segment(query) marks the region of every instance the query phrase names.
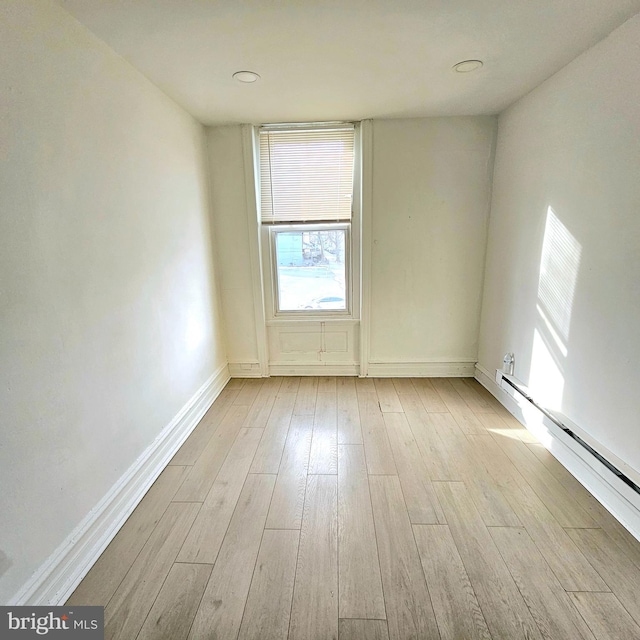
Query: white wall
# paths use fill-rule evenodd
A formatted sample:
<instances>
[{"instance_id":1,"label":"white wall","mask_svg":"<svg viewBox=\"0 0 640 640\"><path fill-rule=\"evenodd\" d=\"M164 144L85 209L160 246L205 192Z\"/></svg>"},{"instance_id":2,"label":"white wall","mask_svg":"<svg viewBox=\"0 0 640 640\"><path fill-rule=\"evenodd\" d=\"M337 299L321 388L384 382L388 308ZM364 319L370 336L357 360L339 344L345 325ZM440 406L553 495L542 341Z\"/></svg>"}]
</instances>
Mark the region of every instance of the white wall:
<instances>
[{"instance_id":1,"label":"white wall","mask_svg":"<svg viewBox=\"0 0 640 640\"><path fill-rule=\"evenodd\" d=\"M212 188L212 208L216 242L216 252L219 258L221 296L228 357L230 363L258 363L258 357L252 285L251 258L249 241L242 126L208 127L208 141Z\"/></svg>"},{"instance_id":2,"label":"white wall","mask_svg":"<svg viewBox=\"0 0 640 640\"><path fill-rule=\"evenodd\" d=\"M506 111L500 116L480 343L480 365L491 372L500 365L505 351L516 352L516 376L532 387L534 398L560 411L634 469L640 471L640 402L637 391L640 383L640 69L637 63L640 38L640 16L636 16Z\"/></svg>"},{"instance_id":3,"label":"white wall","mask_svg":"<svg viewBox=\"0 0 640 640\"><path fill-rule=\"evenodd\" d=\"M0 551L0 602L6 602L85 516L218 367L226 363L219 330L208 212L206 160L202 127L50 0L4 0L0 8L0 145Z\"/></svg>"},{"instance_id":4,"label":"white wall","mask_svg":"<svg viewBox=\"0 0 640 640\"><path fill-rule=\"evenodd\" d=\"M477 356L477 343L496 122L491 116L373 121L372 272L371 283L370 360L381 362L474 362Z\"/></svg>"},{"instance_id":5,"label":"white wall","mask_svg":"<svg viewBox=\"0 0 640 640\"><path fill-rule=\"evenodd\" d=\"M496 123L495 117L459 117L373 121L371 217L365 237L371 237L371 276L370 360L378 364L370 370L371 375L385 375L385 371L403 374L433 372L433 363L467 363L469 376L477 357L477 344ZM212 197L217 246L221 267L221 285L229 361L237 372L237 364L258 362L252 286L241 126L211 127L208 132L212 178ZM281 374L286 371L287 357L273 347L282 340L280 324L269 329L272 362ZM350 347L343 355L353 361L353 349L357 349L357 334L341 325L333 328L345 334ZM344 366L344 372L355 371L354 365L339 363L335 355L329 363ZM313 351L307 363L324 366ZM313 325L306 329L313 334Z\"/></svg>"}]
</instances>

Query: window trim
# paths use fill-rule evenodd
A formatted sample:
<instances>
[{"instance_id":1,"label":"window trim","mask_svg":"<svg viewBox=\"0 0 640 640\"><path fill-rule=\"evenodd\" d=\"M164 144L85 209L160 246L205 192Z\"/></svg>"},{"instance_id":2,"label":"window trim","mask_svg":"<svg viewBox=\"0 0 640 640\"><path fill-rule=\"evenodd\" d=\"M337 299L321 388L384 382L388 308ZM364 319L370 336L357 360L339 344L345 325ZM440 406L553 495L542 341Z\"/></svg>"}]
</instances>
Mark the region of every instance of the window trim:
<instances>
[{"instance_id":1,"label":"window trim","mask_svg":"<svg viewBox=\"0 0 640 640\"><path fill-rule=\"evenodd\" d=\"M303 322L361 322L363 264L362 229L363 204L362 200L363 178L363 122L348 122L329 122L286 124L267 124L251 126L253 132L252 175L254 187L254 196L255 210L253 216L260 248L261 280L260 304L264 314L265 326L273 326L280 323ZM354 173L351 222L328 221L320 225L341 224L348 226L348 246L346 250L350 257L346 273L346 285L349 291L348 311L324 310L305 310L276 312L275 289L277 285L277 274L274 270L275 260L270 231L272 227L281 228L288 225L284 223L262 223L260 207L261 189L259 151L259 130L266 128L333 128L339 124L354 125ZM300 222L289 226L319 224L312 222Z\"/></svg>"},{"instance_id":2,"label":"window trim","mask_svg":"<svg viewBox=\"0 0 640 640\"><path fill-rule=\"evenodd\" d=\"M289 319L332 318L344 319L353 317L352 311L353 297L353 276L351 233L351 222L330 222L326 223L314 222L312 223L275 224L263 224L268 233L271 291L272 317ZM325 309L315 309L279 310L279 286L276 241L277 232L298 231L321 231L323 230L345 230L345 298L346 306L345 310Z\"/></svg>"}]
</instances>

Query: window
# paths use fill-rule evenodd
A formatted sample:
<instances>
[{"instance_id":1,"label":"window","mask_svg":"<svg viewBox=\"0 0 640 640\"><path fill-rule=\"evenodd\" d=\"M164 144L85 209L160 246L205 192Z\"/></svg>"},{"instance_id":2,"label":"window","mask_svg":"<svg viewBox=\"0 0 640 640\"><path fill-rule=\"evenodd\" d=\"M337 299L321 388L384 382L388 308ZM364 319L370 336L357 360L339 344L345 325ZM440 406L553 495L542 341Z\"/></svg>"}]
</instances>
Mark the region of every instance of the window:
<instances>
[{"instance_id":1,"label":"window","mask_svg":"<svg viewBox=\"0 0 640 640\"><path fill-rule=\"evenodd\" d=\"M351 306L351 227L354 175L354 125L331 124L307 126L277 126L261 127L259 135L260 187L261 222L268 231L271 268L274 314L349 314Z\"/></svg>"},{"instance_id":2,"label":"window","mask_svg":"<svg viewBox=\"0 0 640 640\"><path fill-rule=\"evenodd\" d=\"M277 310L281 312L308 310L348 311L347 299L348 227L344 225L297 225L281 229L276 227L272 229L272 250L275 257L276 274Z\"/></svg>"}]
</instances>

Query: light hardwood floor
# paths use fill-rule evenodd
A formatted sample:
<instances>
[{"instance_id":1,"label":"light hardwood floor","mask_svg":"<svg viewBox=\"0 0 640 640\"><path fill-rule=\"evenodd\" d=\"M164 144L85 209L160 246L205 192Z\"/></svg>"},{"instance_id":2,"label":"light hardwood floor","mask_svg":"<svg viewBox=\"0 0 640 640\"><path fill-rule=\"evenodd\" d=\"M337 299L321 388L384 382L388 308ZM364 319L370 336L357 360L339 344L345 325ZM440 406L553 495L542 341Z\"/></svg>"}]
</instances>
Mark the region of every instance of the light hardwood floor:
<instances>
[{"instance_id":1,"label":"light hardwood floor","mask_svg":"<svg viewBox=\"0 0 640 640\"><path fill-rule=\"evenodd\" d=\"M487 392L472 379L268 378L231 381L67 602L105 606L107 640L395 640L640 639L640 544Z\"/></svg>"}]
</instances>

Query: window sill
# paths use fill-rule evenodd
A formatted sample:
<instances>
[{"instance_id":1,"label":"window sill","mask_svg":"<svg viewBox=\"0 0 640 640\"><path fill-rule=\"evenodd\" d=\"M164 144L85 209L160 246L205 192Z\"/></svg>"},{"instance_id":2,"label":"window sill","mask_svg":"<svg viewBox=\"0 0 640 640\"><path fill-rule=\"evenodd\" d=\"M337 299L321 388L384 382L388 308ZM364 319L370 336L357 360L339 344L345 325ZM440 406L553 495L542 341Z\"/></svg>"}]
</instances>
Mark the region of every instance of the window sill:
<instances>
[{"instance_id":1,"label":"window sill","mask_svg":"<svg viewBox=\"0 0 640 640\"><path fill-rule=\"evenodd\" d=\"M359 323L361 319L350 316L342 315L323 314L307 315L302 316L281 316L266 320L266 326L294 325L305 324L331 323L333 324L340 323L344 324L355 325Z\"/></svg>"}]
</instances>

